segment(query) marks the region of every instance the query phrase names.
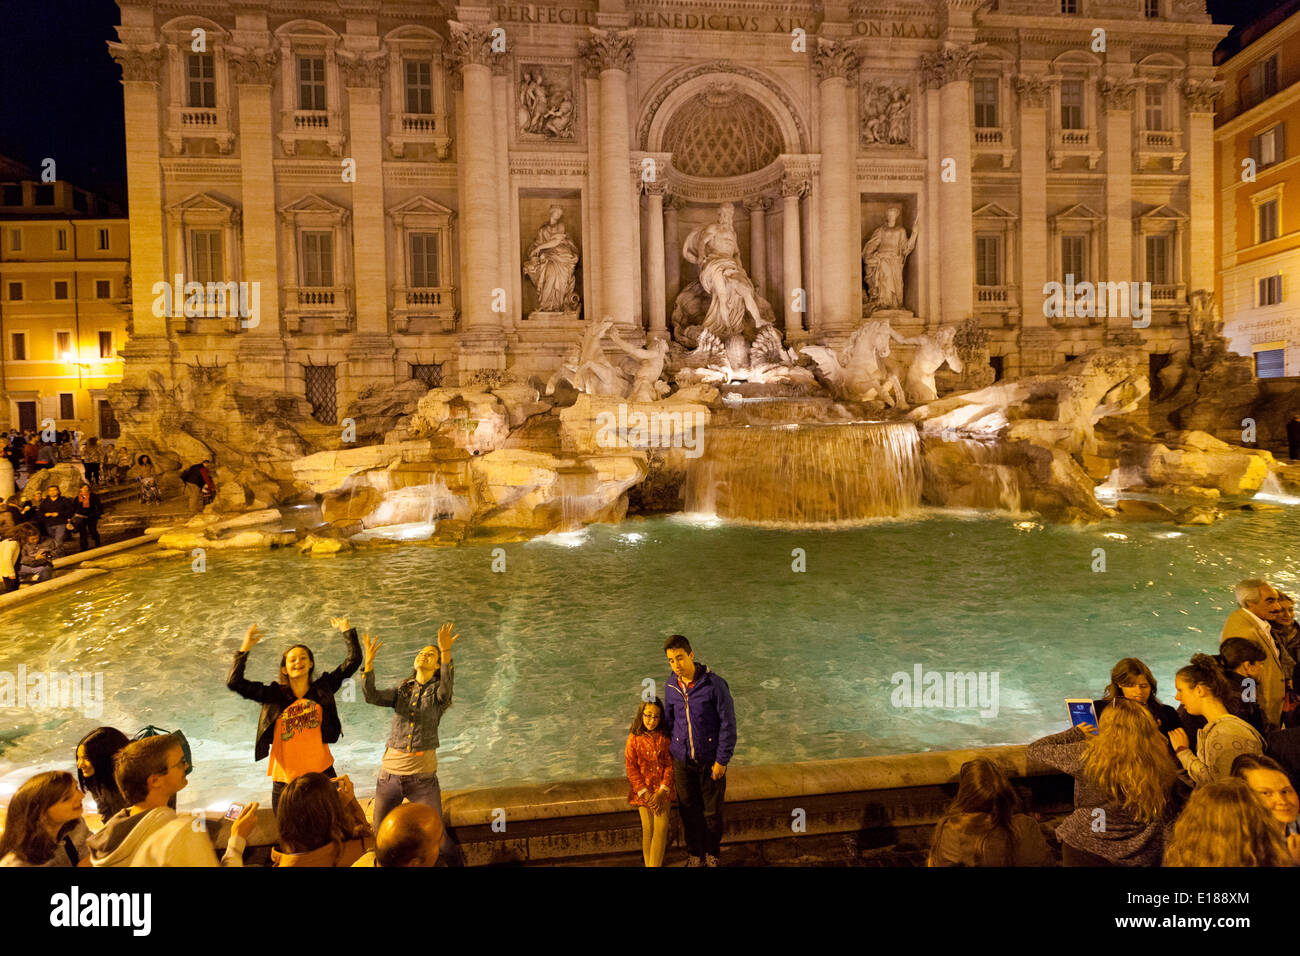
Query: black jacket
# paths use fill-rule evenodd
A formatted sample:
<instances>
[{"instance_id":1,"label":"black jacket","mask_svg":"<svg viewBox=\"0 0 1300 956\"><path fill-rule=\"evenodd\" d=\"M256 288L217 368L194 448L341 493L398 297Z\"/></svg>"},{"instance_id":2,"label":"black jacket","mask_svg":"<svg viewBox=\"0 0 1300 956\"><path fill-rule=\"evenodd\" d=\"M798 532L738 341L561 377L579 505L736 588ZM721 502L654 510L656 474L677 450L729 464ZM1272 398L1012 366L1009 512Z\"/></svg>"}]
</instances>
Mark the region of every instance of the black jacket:
<instances>
[{"instance_id":1,"label":"black jacket","mask_svg":"<svg viewBox=\"0 0 1300 956\"><path fill-rule=\"evenodd\" d=\"M61 496L53 501L43 497L37 507L42 521L47 530L55 526L66 523L70 518L73 512L73 503L71 499Z\"/></svg>"},{"instance_id":2,"label":"black jacket","mask_svg":"<svg viewBox=\"0 0 1300 956\"><path fill-rule=\"evenodd\" d=\"M285 708L297 699L289 685L277 683L261 683L247 680L244 676L248 653L237 651L227 682L227 687L241 696L262 703L255 746L255 760L261 760L269 754L276 721ZM342 665L315 678L304 697L320 704L322 709L322 739L327 744L336 742L342 734L334 696L344 680L353 674L361 664L362 654L356 629L351 627L344 636L348 644L348 656Z\"/></svg>"},{"instance_id":3,"label":"black jacket","mask_svg":"<svg viewBox=\"0 0 1300 956\"><path fill-rule=\"evenodd\" d=\"M1148 698L1147 707L1158 723L1161 734L1164 735L1181 726L1177 711L1169 705L1157 702L1152 698ZM1099 721L1103 711L1112 702L1108 697L1094 701L1094 707Z\"/></svg>"},{"instance_id":4,"label":"black jacket","mask_svg":"<svg viewBox=\"0 0 1300 956\"><path fill-rule=\"evenodd\" d=\"M82 504L79 497L73 499L72 517L84 517L92 522L97 522L102 515L103 511L99 496L93 490L89 495L89 503L85 505Z\"/></svg>"}]
</instances>

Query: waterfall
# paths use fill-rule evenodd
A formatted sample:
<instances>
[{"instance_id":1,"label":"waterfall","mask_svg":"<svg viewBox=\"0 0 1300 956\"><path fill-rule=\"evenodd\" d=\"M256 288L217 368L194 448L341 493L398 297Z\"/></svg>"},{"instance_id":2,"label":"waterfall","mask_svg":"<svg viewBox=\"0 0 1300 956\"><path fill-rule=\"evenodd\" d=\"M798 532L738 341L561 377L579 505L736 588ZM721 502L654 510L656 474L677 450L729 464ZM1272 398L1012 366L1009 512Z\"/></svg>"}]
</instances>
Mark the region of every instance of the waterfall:
<instances>
[{"instance_id":1,"label":"waterfall","mask_svg":"<svg viewBox=\"0 0 1300 956\"><path fill-rule=\"evenodd\" d=\"M686 510L714 514L723 518L764 524L833 525L902 514L919 506L923 487L919 437L915 426L906 422L872 423L765 426L710 425L703 438L703 455L688 464L686 483Z\"/></svg>"}]
</instances>

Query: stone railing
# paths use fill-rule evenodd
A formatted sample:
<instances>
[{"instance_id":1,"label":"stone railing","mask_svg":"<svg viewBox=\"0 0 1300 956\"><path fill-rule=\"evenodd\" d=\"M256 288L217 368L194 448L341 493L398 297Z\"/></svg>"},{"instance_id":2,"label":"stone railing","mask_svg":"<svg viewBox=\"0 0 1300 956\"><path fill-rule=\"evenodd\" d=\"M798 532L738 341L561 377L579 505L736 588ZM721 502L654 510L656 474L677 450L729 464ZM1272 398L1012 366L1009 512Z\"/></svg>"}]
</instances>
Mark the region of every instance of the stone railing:
<instances>
[{"instance_id":1,"label":"stone railing","mask_svg":"<svg viewBox=\"0 0 1300 956\"><path fill-rule=\"evenodd\" d=\"M330 126L330 119L328 111L304 110L295 110L293 114L294 129L300 131L327 130Z\"/></svg>"},{"instance_id":2,"label":"stone railing","mask_svg":"<svg viewBox=\"0 0 1300 956\"><path fill-rule=\"evenodd\" d=\"M169 108L166 135L170 144L177 153L183 151L185 138L213 140L222 154L229 153L233 146L234 136L229 127L229 109L222 107L185 107L174 105Z\"/></svg>"},{"instance_id":3,"label":"stone railing","mask_svg":"<svg viewBox=\"0 0 1300 956\"><path fill-rule=\"evenodd\" d=\"M314 110L284 109L281 118L281 129L278 135L282 146L288 155L295 155L298 142L304 140L324 141L333 156L341 155L343 138L340 115L332 110Z\"/></svg>"},{"instance_id":4,"label":"stone railing","mask_svg":"<svg viewBox=\"0 0 1300 956\"><path fill-rule=\"evenodd\" d=\"M973 133L973 152L986 154L991 153L1000 155L1002 168L1010 168L1014 160L1015 150L1010 128L974 128Z\"/></svg>"},{"instance_id":5,"label":"stone railing","mask_svg":"<svg viewBox=\"0 0 1300 956\"><path fill-rule=\"evenodd\" d=\"M1182 130L1140 130L1139 135L1140 148L1147 151L1174 151L1181 148L1182 140Z\"/></svg>"}]
</instances>

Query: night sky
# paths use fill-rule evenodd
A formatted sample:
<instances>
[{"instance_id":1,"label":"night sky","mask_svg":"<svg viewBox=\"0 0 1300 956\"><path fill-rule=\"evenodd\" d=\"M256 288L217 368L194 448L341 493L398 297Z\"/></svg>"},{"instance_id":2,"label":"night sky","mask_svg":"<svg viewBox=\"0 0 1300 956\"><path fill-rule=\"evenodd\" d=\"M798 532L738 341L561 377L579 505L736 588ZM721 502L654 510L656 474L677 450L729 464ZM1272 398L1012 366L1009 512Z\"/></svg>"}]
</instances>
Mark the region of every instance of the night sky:
<instances>
[{"instance_id":1,"label":"night sky","mask_svg":"<svg viewBox=\"0 0 1300 956\"><path fill-rule=\"evenodd\" d=\"M0 0L0 148L0 152L37 168L45 156L56 158L58 176L125 204L125 164L120 71L108 54L105 43L115 38L120 15L114 0ZM1209 8L1217 23L1239 23L1276 7L1282 0L1210 0Z\"/></svg>"}]
</instances>

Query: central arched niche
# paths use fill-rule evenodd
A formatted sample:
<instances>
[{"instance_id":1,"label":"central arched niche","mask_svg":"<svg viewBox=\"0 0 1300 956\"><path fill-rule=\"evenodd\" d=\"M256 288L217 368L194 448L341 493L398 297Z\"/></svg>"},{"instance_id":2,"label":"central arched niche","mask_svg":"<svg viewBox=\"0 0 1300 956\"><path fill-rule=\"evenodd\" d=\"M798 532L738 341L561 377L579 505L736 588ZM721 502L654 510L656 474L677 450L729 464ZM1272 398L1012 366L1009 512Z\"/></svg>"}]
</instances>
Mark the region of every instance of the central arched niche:
<instances>
[{"instance_id":1,"label":"central arched niche","mask_svg":"<svg viewBox=\"0 0 1300 956\"><path fill-rule=\"evenodd\" d=\"M662 134L662 151L672 154L674 167L685 175L717 179L729 178L759 171L777 159L784 150L784 136L770 111L754 97L744 92L728 78L718 78L674 111Z\"/></svg>"},{"instance_id":2,"label":"central arched niche","mask_svg":"<svg viewBox=\"0 0 1300 956\"><path fill-rule=\"evenodd\" d=\"M724 60L689 65L665 77L654 86L641 105L635 141L641 150L649 152L671 152L666 143L666 134L670 127L689 123L689 116L679 116L685 107L690 107L687 113L695 113L697 104L707 105L707 96L711 94L716 97L724 90L734 90L734 95L746 97L768 114L758 122L774 124L781 144L780 153L801 154L809 151L809 133L794 94L778 80L755 68ZM759 115L746 104L752 115Z\"/></svg>"}]
</instances>

